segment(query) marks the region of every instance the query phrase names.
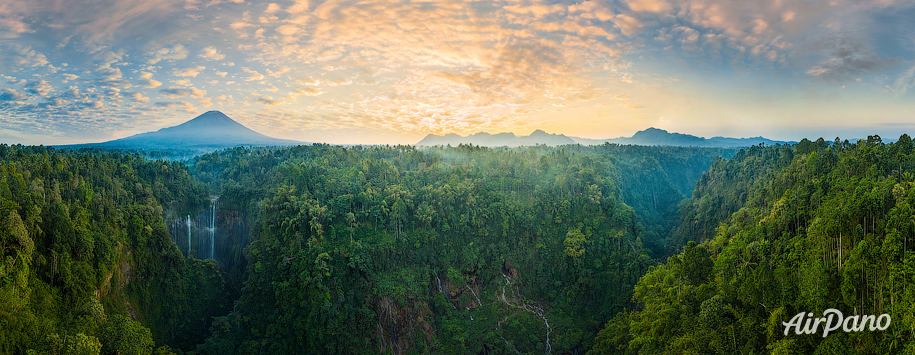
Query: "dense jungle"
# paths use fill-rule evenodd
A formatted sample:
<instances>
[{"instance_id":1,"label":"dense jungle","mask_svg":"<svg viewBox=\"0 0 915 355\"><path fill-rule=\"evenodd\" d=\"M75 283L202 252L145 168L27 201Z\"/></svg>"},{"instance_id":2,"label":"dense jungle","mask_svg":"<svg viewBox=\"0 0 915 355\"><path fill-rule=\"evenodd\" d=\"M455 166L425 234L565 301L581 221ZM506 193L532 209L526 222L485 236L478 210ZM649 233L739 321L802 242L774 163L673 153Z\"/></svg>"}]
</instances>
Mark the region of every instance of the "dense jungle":
<instances>
[{"instance_id":1,"label":"dense jungle","mask_svg":"<svg viewBox=\"0 0 915 355\"><path fill-rule=\"evenodd\" d=\"M497 148L464 145L439 147L306 145L282 148L231 148L180 161L155 159L158 153L0 145L0 354L283 354L300 353L371 354L763 354L915 353L915 272L908 242L915 233L915 158L910 137L904 135L892 144L873 136L856 142L820 140L740 149L621 145ZM830 307L849 314L890 314L893 323L886 331L804 335L784 334L782 324L801 311L819 314Z\"/></svg>"}]
</instances>

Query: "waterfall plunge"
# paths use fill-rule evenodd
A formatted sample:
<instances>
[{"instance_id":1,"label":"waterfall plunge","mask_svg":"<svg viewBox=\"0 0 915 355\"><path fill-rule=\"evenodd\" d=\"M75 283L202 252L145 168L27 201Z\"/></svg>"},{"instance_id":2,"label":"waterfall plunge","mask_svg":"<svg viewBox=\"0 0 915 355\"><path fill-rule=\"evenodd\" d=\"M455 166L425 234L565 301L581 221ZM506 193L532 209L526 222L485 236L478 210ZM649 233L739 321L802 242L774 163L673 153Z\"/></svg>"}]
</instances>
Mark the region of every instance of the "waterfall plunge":
<instances>
[{"instance_id":1,"label":"waterfall plunge","mask_svg":"<svg viewBox=\"0 0 915 355\"><path fill-rule=\"evenodd\" d=\"M215 260L214 250L215 238L215 222L216 204L217 198L213 198L212 200L211 212L210 225L208 229L209 230L210 246L210 254L209 258Z\"/></svg>"},{"instance_id":2,"label":"waterfall plunge","mask_svg":"<svg viewBox=\"0 0 915 355\"><path fill-rule=\"evenodd\" d=\"M190 216L188 213L186 220L187 229L187 233L188 249L186 257L190 257L191 253L191 227Z\"/></svg>"},{"instance_id":3,"label":"waterfall plunge","mask_svg":"<svg viewBox=\"0 0 915 355\"><path fill-rule=\"evenodd\" d=\"M216 228L216 221L218 196L211 196L211 208L201 212L192 219L190 214L186 215L183 221L180 217L176 219L169 231L172 235L172 240L177 246L180 239L180 233L182 230L182 223L186 227L187 247L185 257L206 258L216 260L215 250ZM194 243L198 244L196 248L193 247Z\"/></svg>"}]
</instances>

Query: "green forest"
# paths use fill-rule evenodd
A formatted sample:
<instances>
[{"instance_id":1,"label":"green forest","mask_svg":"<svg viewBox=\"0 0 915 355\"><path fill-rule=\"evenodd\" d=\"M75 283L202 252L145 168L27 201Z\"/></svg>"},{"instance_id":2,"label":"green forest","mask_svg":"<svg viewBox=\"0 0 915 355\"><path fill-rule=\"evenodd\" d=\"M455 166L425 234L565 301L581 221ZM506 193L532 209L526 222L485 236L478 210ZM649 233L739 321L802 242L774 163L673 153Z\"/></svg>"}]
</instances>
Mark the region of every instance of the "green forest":
<instances>
[{"instance_id":1,"label":"green forest","mask_svg":"<svg viewBox=\"0 0 915 355\"><path fill-rule=\"evenodd\" d=\"M877 135L856 142L823 140L739 149L617 145L506 148L312 145L281 148L230 148L178 162L157 159L156 153L0 145L0 353L17 354L647 354L842 354L915 354L915 272L907 241L915 234L915 159L911 138L905 135L887 145ZM800 312L822 313L832 307L848 315L889 313L893 324L885 331L785 336L783 324ZM244 236L223 239L232 244L199 260L191 249L190 217L212 209L214 227L231 218ZM182 244L171 226L187 217L187 243Z\"/></svg>"}]
</instances>

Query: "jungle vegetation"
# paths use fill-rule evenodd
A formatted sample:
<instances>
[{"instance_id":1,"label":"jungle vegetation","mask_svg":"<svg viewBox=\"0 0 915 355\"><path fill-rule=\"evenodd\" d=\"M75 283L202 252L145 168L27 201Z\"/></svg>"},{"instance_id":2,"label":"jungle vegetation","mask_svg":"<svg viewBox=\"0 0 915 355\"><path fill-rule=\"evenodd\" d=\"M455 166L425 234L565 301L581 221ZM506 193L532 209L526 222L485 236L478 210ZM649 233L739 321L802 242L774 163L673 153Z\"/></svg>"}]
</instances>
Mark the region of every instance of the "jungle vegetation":
<instances>
[{"instance_id":1,"label":"jungle vegetation","mask_svg":"<svg viewBox=\"0 0 915 355\"><path fill-rule=\"evenodd\" d=\"M311 145L281 148L231 148L180 162L153 159L153 154L0 145L0 349L0 353L168 354L363 353L532 354L557 353L628 354L681 353L906 353L912 350L912 256L907 245L915 230L915 158L908 135L889 145L875 136L854 143L821 140L741 149L627 146L620 145L505 148ZM163 222L207 209L217 195L221 210L241 211L252 227L244 245L234 249L233 266L183 256ZM835 333L830 336L783 334L783 323L799 312L820 313L834 307L846 314L890 314L894 323L886 332Z\"/></svg>"}]
</instances>

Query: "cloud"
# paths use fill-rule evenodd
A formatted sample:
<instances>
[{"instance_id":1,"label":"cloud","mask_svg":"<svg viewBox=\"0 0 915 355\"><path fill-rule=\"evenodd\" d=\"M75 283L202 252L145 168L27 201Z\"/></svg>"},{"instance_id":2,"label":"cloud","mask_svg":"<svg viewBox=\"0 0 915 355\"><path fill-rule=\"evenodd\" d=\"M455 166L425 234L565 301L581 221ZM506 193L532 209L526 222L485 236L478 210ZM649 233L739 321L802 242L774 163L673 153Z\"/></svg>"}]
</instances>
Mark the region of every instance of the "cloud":
<instances>
[{"instance_id":1,"label":"cloud","mask_svg":"<svg viewBox=\"0 0 915 355\"><path fill-rule=\"evenodd\" d=\"M154 103L154 107L162 109L172 109L176 108L183 111L187 112L191 112L196 111L191 103L184 101L175 101L173 102L158 102Z\"/></svg>"},{"instance_id":2,"label":"cloud","mask_svg":"<svg viewBox=\"0 0 915 355\"><path fill-rule=\"evenodd\" d=\"M179 2L172 0L72 0L64 1L5 0L0 5L0 38L14 38L23 33L37 33L42 40L57 40L49 36L64 37L64 43L77 36L79 42L100 50L121 39L129 38L131 42L154 33L161 38L176 30L176 26L162 26L172 21L170 14L180 9Z\"/></svg>"},{"instance_id":3,"label":"cloud","mask_svg":"<svg viewBox=\"0 0 915 355\"><path fill-rule=\"evenodd\" d=\"M187 67L179 69L172 69L172 75L182 77L195 77L202 71L206 69L204 66L190 66L192 67Z\"/></svg>"},{"instance_id":4,"label":"cloud","mask_svg":"<svg viewBox=\"0 0 915 355\"><path fill-rule=\"evenodd\" d=\"M259 73L258 72L245 67L243 67L242 70L249 75L245 80L248 81L259 81L265 79L265 76Z\"/></svg>"},{"instance_id":5,"label":"cloud","mask_svg":"<svg viewBox=\"0 0 915 355\"><path fill-rule=\"evenodd\" d=\"M352 79L346 78L339 78L341 79L331 80L325 81L324 83L330 86L344 86L352 84Z\"/></svg>"},{"instance_id":6,"label":"cloud","mask_svg":"<svg viewBox=\"0 0 915 355\"><path fill-rule=\"evenodd\" d=\"M141 80L138 81L138 85L148 88L155 88L161 86L162 82L152 79L153 74L148 72L141 72L140 75Z\"/></svg>"},{"instance_id":7,"label":"cloud","mask_svg":"<svg viewBox=\"0 0 915 355\"><path fill-rule=\"evenodd\" d=\"M50 92L54 90L54 89L47 81L43 80L39 80L35 81L32 81L24 86L26 92L37 95L42 96L47 96Z\"/></svg>"},{"instance_id":8,"label":"cloud","mask_svg":"<svg viewBox=\"0 0 915 355\"><path fill-rule=\"evenodd\" d=\"M0 89L0 101L19 101L26 100L27 96L18 91L14 89L8 88Z\"/></svg>"},{"instance_id":9,"label":"cloud","mask_svg":"<svg viewBox=\"0 0 915 355\"><path fill-rule=\"evenodd\" d=\"M291 92L292 95L311 96L317 96L323 94L323 92L319 89L312 87L305 87L307 88L302 88L295 90Z\"/></svg>"},{"instance_id":10,"label":"cloud","mask_svg":"<svg viewBox=\"0 0 915 355\"><path fill-rule=\"evenodd\" d=\"M913 85L913 79L915 79L915 66L912 66L905 72L894 81L894 86L893 90L897 96L905 94L909 88Z\"/></svg>"},{"instance_id":11,"label":"cloud","mask_svg":"<svg viewBox=\"0 0 915 355\"><path fill-rule=\"evenodd\" d=\"M136 102L143 103L147 103L151 100L147 97L145 97L141 94L143 93L136 92L126 95L132 100Z\"/></svg>"},{"instance_id":12,"label":"cloud","mask_svg":"<svg viewBox=\"0 0 915 355\"><path fill-rule=\"evenodd\" d=\"M0 68L7 68L18 71L24 68L33 68L41 66L47 66L49 62L45 54L35 50L30 46L13 42L4 44L0 42Z\"/></svg>"},{"instance_id":13,"label":"cloud","mask_svg":"<svg viewBox=\"0 0 915 355\"><path fill-rule=\"evenodd\" d=\"M225 55L219 53L216 48L212 47L205 47L201 52L200 57L212 61L218 61L224 59Z\"/></svg>"},{"instance_id":14,"label":"cloud","mask_svg":"<svg viewBox=\"0 0 915 355\"><path fill-rule=\"evenodd\" d=\"M160 89L159 92L162 96L173 99L188 96L191 94L191 91L187 89L178 87L172 87L165 89Z\"/></svg>"},{"instance_id":15,"label":"cloud","mask_svg":"<svg viewBox=\"0 0 915 355\"><path fill-rule=\"evenodd\" d=\"M98 82L101 84L121 86L125 86L130 85L122 80L122 73L120 69L121 68L107 67L96 71L98 74Z\"/></svg>"},{"instance_id":16,"label":"cloud","mask_svg":"<svg viewBox=\"0 0 915 355\"><path fill-rule=\"evenodd\" d=\"M276 32L281 34L285 36L292 36L300 32L301 30L300 28L294 25L284 25L276 28Z\"/></svg>"},{"instance_id":17,"label":"cloud","mask_svg":"<svg viewBox=\"0 0 915 355\"><path fill-rule=\"evenodd\" d=\"M156 64L162 61L167 61L172 62L184 59L188 57L188 51L182 44L178 43L170 47L164 47L154 52L149 53L148 56L152 56L147 61L148 64Z\"/></svg>"},{"instance_id":18,"label":"cloud","mask_svg":"<svg viewBox=\"0 0 915 355\"><path fill-rule=\"evenodd\" d=\"M865 77L865 84L889 85L900 96L915 82L912 55L883 40L890 33L904 32L883 22L874 27L877 16L910 11L912 4L886 1L869 3L846 0L815 0L807 1L645 0L554 2L512 0L483 6L478 2L392 2L384 0L351 0L264 2L251 1L242 6L223 0L96 0L48 1L7 0L0 5L0 70L4 96L0 116L21 120L63 111L95 132L116 124L120 133L146 121L123 119L153 112L162 119L174 119L188 110L215 105L228 109L243 109L249 117L276 113L274 126L288 127L282 117L297 116L297 124L337 129L345 127L392 132L467 132L505 129L516 123L532 126L540 119L587 112L588 105L638 102L646 116L659 117L657 101L645 98L656 92L681 90L669 85L671 75L688 83L688 75L648 72L645 68L665 70L667 57L688 69L701 67L741 75L785 78L788 86L804 81L836 82ZM60 119L43 123L46 129L64 134L79 132ZM668 118L690 110L708 110L698 106L666 108ZM893 56L906 67L895 72ZM205 61L218 61L220 65L199 66ZM632 66L630 60L645 61L646 65ZM236 67L229 58L244 58ZM911 29L909 22L897 28Z\"/></svg>"},{"instance_id":19,"label":"cloud","mask_svg":"<svg viewBox=\"0 0 915 355\"><path fill-rule=\"evenodd\" d=\"M190 94L192 97L199 98L203 98L208 93L204 90L200 90L192 87L190 89Z\"/></svg>"},{"instance_id":20,"label":"cloud","mask_svg":"<svg viewBox=\"0 0 915 355\"><path fill-rule=\"evenodd\" d=\"M9 17L0 17L0 38L15 38L24 33L30 33L34 32L29 25L21 20L25 19L21 16L14 16L6 15ZM4 13L0 12L0 16Z\"/></svg>"},{"instance_id":21,"label":"cloud","mask_svg":"<svg viewBox=\"0 0 915 355\"><path fill-rule=\"evenodd\" d=\"M309 78L303 78L295 80L297 84L304 85L309 85L314 86L319 85L320 81L312 77L307 77Z\"/></svg>"},{"instance_id":22,"label":"cloud","mask_svg":"<svg viewBox=\"0 0 915 355\"><path fill-rule=\"evenodd\" d=\"M626 2L630 9L634 11L641 12L652 12L656 13L665 12L671 10L672 6L668 2L664 0L628 0Z\"/></svg>"},{"instance_id":23,"label":"cloud","mask_svg":"<svg viewBox=\"0 0 915 355\"><path fill-rule=\"evenodd\" d=\"M83 103L82 104L85 108L90 109L97 110L101 109L105 107L104 102L100 101L94 101L90 100Z\"/></svg>"},{"instance_id":24,"label":"cloud","mask_svg":"<svg viewBox=\"0 0 915 355\"><path fill-rule=\"evenodd\" d=\"M505 6L504 9L511 12L521 14L532 15L536 18L541 18L551 14L560 14L566 12L566 7L560 4L553 5L515 5Z\"/></svg>"},{"instance_id":25,"label":"cloud","mask_svg":"<svg viewBox=\"0 0 915 355\"><path fill-rule=\"evenodd\" d=\"M634 17L623 14L619 14L615 16L614 15L613 20L614 24L618 27L623 34L627 36L632 36L636 34L644 25L641 21Z\"/></svg>"},{"instance_id":26,"label":"cloud","mask_svg":"<svg viewBox=\"0 0 915 355\"><path fill-rule=\"evenodd\" d=\"M271 106L275 106L283 103L283 101L281 100L275 100L270 97L259 97L256 102L266 105Z\"/></svg>"},{"instance_id":27,"label":"cloud","mask_svg":"<svg viewBox=\"0 0 915 355\"><path fill-rule=\"evenodd\" d=\"M181 87L173 86L166 89L160 89L159 92L162 96L172 99L190 96L197 98L202 98L207 95L205 90L200 90L193 87L187 88Z\"/></svg>"},{"instance_id":28,"label":"cloud","mask_svg":"<svg viewBox=\"0 0 915 355\"><path fill-rule=\"evenodd\" d=\"M847 82L866 74L883 70L897 63L894 58L884 58L876 54L862 42L854 41L841 37L829 37L813 45L813 51L821 50L827 53L827 57L815 65L807 69L806 74L819 79L837 82Z\"/></svg>"}]
</instances>

